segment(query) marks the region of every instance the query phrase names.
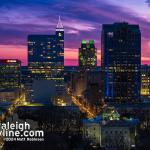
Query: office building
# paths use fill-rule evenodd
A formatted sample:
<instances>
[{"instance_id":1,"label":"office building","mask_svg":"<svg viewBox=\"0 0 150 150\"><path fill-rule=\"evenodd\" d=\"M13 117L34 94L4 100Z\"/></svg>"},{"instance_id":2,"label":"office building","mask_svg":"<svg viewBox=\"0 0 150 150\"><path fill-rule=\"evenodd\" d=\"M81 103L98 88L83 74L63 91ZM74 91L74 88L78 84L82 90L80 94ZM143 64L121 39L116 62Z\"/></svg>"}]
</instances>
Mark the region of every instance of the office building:
<instances>
[{"instance_id":1,"label":"office building","mask_svg":"<svg viewBox=\"0 0 150 150\"><path fill-rule=\"evenodd\" d=\"M93 68L97 66L97 50L95 46L94 40L90 40L88 43L86 40L82 40L81 45L81 47L79 49L79 67L87 69Z\"/></svg>"},{"instance_id":2,"label":"office building","mask_svg":"<svg viewBox=\"0 0 150 150\"><path fill-rule=\"evenodd\" d=\"M146 65L142 65L141 68L141 96L148 97L150 97L150 66Z\"/></svg>"},{"instance_id":3,"label":"office building","mask_svg":"<svg viewBox=\"0 0 150 150\"><path fill-rule=\"evenodd\" d=\"M70 84L73 95L79 96L83 96L86 89L90 88L92 85L100 88L99 89L100 91L101 81L101 73L99 69L98 68L98 67L94 70L79 71L73 72L71 74L71 80ZM92 92L91 94L93 94Z\"/></svg>"},{"instance_id":4,"label":"office building","mask_svg":"<svg viewBox=\"0 0 150 150\"><path fill-rule=\"evenodd\" d=\"M57 26L55 35L29 35L28 38L28 65L30 71L31 69L32 77L35 79L57 80L63 80L64 61L64 29L60 19L59 17L59 21Z\"/></svg>"},{"instance_id":5,"label":"office building","mask_svg":"<svg viewBox=\"0 0 150 150\"><path fill-rule=\"evenodd\" d=\"M20 73L21 61L14 59L0 59L0 90L13 89L22 87L21 86L21 77Z\"/></svg>"},{"instance_id":6,"label":"office building","mask_svg":"<svg viewBox=\"0 0 150 150\"><path fill-rule=\"evenodd\" d=\"M141 64L141 33L138 25L131 25L127 23L123 22L124 23L104 24L102 27L102 34L101 38L102 52L101 58L102 60L101 64L102 68L104 81L103 84L103 98L104 98L106 102L129 103L139 102L140 100L141 78L140 70Z\"/></svg>"},{"instance_id":7,"label":"office building","mask_svg":"<svg viewBox=\"0 0 150 150\"><path fill-rule=\"evenodd\" d=\"M15 102L15 100L20 98L21 94L21 91L17 88L13 88L15 89L8 89L0 90L0 102Z\"/></svg>"},{"instance_id":8,"label":"office building","mask_svg":"<svg viewBox=\"0 0 150 150\"><path fill-rule=\"evenodd\" d=\"M27 100L30 101L30 100L32 93L32 85L33 81L31 76L31 72L28 68L28 66L22 66L21 69L21 82L24 87L26 92L25 92Z\"/></svg>"},{"instance_id":9,"label":"office building","mask_svg":"<svg viewBox=\"0 0 150 150\"><path fill-rule=\"evenodd\" d=\"M37 85L35 84L39 82L35 80L41 80L40 83L40 85L44 85L45 83L45 79L46 81L50 80L51 81L48 83L54 82L56 83L51 85L51 89L49 90L53 91L52 88L56 89L55 97L59 96L58 97L62 95L64 91L63 92L64 88L64 30L63 25L59 16L59 20L57 25L55 34L53 35L29 35L28 38L28 67L31 72L31 76L34 82L37 82L34 84L33 82L33 85ZM36 87L36 89L33 89L32 92L33 99L35 99L34 95L38 92L34 90L41 88L42 87ZM46 95L43 95L43 97L44 99ZM47 97L49 96L50 98L50 95L47 95ZM41 99L43 98L40 95ZM41 83L43 80L43 84Z\"/></svg>"}]
</instances>

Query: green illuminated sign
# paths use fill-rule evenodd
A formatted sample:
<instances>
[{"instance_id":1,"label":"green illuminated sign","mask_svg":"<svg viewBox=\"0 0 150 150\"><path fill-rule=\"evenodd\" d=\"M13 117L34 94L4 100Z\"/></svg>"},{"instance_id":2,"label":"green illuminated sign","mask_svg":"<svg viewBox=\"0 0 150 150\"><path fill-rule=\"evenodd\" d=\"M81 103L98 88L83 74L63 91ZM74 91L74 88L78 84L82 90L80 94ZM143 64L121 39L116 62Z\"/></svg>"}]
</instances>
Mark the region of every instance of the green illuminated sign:
<instances>
[{"instance_id":1,"label":"green illuminated sign","mask_svg":"<svg viewBox=\"0 0 150 150\"><path fill-rule=\"evenodd\" d=\"M94 40L90 40L89 42L90 44L94 44Z\"/></svg>"},{"instance_id":2,"label":"green illuminated sign","mask_svg":"<svg viewBox=\"0 0 150 150\"><path fill-rule=\"evenodd\" d=\"M86 40L82 40L82 44L86 44Z\"/></svg>"}]
</instances>

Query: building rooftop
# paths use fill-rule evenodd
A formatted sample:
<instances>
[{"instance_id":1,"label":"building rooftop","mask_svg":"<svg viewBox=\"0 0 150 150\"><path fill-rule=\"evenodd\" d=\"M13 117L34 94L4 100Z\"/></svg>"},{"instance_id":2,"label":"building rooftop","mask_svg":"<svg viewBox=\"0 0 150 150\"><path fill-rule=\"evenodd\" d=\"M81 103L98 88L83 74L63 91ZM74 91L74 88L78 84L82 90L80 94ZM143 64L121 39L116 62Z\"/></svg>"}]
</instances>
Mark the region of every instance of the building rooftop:
<instances>
[{"instance_id":1,"label":"building rooftop","mask_svg":"<svg viewBox=\"0 0 150 150\"><path fill-rule=\"evenodd\" d=\"M80 70L80 67L78 66L66 66L64 67L64 71L68 72L66 71L71 72L76 72ZM95 67L95 68L90 70L91 72L94 71L92 72L97 71L101 71L101 68L102 67L99 66Z\"/></svg>"},{"instance_id":2,"label":"building rooftop","mask_svg":"<svg viewBox=\"0 0 150 150\"><path fill-rule=\"evenodd\" d=\"M126 28L130 30L132 30L132 33L134 31L136 33L140 33L140 28L138 24L129 24L126 22L117 22L113 24L103 24L102 27L103 31L109 32L113 32L119 29Z\"/></svg>"},{"instance_id":3,"label":"building rooftop","mask_svg":"<svg viewBox=\"0 0 150 150\"><path fill-rule=\"evenodd\" d=\"M4 89L0 90L0 92L14 92L18 91L18 88L12 88L14 89L11 88L9 89Z\"/></svg>"},{"instance_id":4,"label":"building rooftop","mask_svg":"<svg viewBox=\"0 0 150 150\"><path fill-rule=\"evenodd\" d=\"M79 112L80 110L78 106L65 106L61 108L68 110L75 112Z\"/></svg>"},{"instance_id":5,"label":"building rooftop","mask_svg":"<svg viewBox=\"0 0 150 150\"><path fill-rule=\"evenodd\" d=\"M102 126L116 127L127 127L132 126L130 127L135 126L139 124L139 120L138 119L134 119L132 118L128 120L117 120L107 121L102 123Z\"/></svg>"},{"instance_id":6,"label":"building rooftop","mask_svg":"<svg viewBox=\"0 0 150 150\"><path fill-rule=\"evenodd\" d=\"M21 61L17 59L0 59L0 63L21 63Z\"/></svg>"},{"instance_id":7,"label":"building rooftop","mask_svg":"<svg viewBox=\"0 0 150 150\"><path fill-rule=\"evenodd\" d=\"M96 116L98 117L88 119L84 119L82 120L83 124L95 123L99 123L99 125L102 121L102 116Z\"/></svg>"},{"instance_id":8,"label":"building rooftop","mask_svg":"<svg viewBox=\"0 0 150 150\"><path fill-rule=\"evenodd\" d=\"M0 109L1 113L0 111L1 114L5 112L12 104L11 102L0 102Z\"/></svg>"},{"instance_id":9,"label":"building rooftop","mask_svg":"<svg viewBox=\"0 0 150 150\"><path fill-rule=\"evenodd\" d=\"M137 103L133 104L129 103L121 104L112 103L108 105L114 106L116 109L150 109L150 103L142 102L141 103Z\"/></svg>"}]
</instances>

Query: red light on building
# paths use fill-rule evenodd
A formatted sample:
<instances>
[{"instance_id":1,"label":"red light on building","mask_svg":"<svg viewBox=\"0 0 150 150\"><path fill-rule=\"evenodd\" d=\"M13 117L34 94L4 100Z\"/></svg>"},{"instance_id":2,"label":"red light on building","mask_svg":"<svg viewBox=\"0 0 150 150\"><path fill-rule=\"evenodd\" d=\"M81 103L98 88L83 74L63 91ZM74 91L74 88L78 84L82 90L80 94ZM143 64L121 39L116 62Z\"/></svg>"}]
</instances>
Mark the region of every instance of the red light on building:
<instances>
[{"instance_id":1,"label":"red light on building","mask_svg":"<svg viewBox=\"0 0 150 150\"><path fill-rule=\"evenodd\" d=\"M6 60L7 63L16 63L18 61L14 60Z\"/></svg>"}]
</instances>

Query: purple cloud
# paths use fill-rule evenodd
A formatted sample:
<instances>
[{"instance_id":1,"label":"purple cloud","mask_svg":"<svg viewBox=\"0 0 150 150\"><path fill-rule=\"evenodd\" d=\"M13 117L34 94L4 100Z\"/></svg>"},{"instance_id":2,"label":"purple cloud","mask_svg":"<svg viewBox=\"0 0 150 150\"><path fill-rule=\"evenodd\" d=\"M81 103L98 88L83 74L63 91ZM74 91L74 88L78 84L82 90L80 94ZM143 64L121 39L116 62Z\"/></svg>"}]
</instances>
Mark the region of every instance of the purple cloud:
<instances>
[{"instance_id":1,"label":"purple cloud","mask_svg":"<svg viewBox=\"0 0 150 150\"><path fill-rule=\"evenodd\" d=\"M59 15L61 15L65 30L65 47L70 49L77 49L80 47L80 43L82 39L87 39L85 40L94 39L96 42L96 46L100 51L100 39L101 25L105 23L112 23L117 22L124 21L135 24L139 24L142 32L142 38L144 46L143 47L145 55L148 51L146 46L150 38L150 35L148 31L150 31L150 25L149 21L142 16L143 15L138 14L131 9L127 8L123 6L117 6L113 4L108 1L90 0L83 1L83 0L70 1L70 0L25 0L8 0L1 0L0 3L0 45L26 45L27 37L28 34L52 34L54 33L58 18ZM150 1L147 0L147 3L150 3Z\"/></svg>"},{"instance_id":2,"label":"purple cloud","mask_svg":"<svg viewBox=\"0 0 150 150\"><path fill-rule=\"evenodd\" d=\"M146 0L146 4L147 2L150 7L150 0Z\"/></svg>"}]
</instances>

